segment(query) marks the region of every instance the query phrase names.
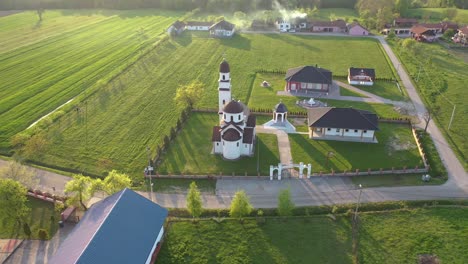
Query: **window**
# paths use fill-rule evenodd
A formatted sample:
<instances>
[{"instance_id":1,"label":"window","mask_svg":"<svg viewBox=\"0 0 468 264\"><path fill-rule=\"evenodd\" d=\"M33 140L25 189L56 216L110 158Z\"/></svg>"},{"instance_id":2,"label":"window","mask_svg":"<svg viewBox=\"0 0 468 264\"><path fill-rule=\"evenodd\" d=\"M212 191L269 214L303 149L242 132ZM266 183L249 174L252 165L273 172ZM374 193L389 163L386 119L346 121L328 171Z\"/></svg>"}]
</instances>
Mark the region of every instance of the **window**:
<instances>
[{"instance_id":1,"label":"window","mask_svg":"<svg viewBox=\"0 0 468 264\"><path fill-rule=\"evenodd\" d=\"M223 145L224 147L225 143L223 140Z\"/></svg>"},{"instance_id":2,"label":"window","mask_svg":"<svg viewBox=\"0 0 468 264\"><path fill-rule=\"evenodd\" d=\"M241 119L241 115L238 116L239 122Z\"/></svg>"},{"instance_id":3,"label":"window","mask_svg":"<svg viewBox=\"0 0 468 264\"><path fill-rule=\"evenodd\" d=\"M357 131L359 130L354 130L355 133L359 132Z\"/></svg>"},{"instance_id":4,"label":"window","mask_svg":"<svg viewBox=\"0 0 468 264\"><path fill-rule=\"evenodd\" d=\"M367 133L367 130L364 130L363 133Z\"/></svg>"},{"instance_id":5,"label":"window","mask_svg":"<svg viewBox=\"0 0 468 264\"><path fill-rule=\"evenodd\" d=\"M225 104L225 100L223 100L222 102L223 106Z\"/></svg>"},{"instance_id":6,"label":"window","mask_svg":"<svg viewBox=\"0 0 468 264\"><path fill-rule=\"evenodd\" d=\"M237 147L239 147L239 142L237 142Z\"/></svg>"},{"instance_id":7,"label":"window","mask_svg":"<svg viewBox=\"0 0 468 264\"><path fill-rule=\"evenodd\" d=\"M301 88L304 89L305 89L307 84L305 83L301 83Z\"/></svg>"},{"instance_id":8,"label":"window","mask_svg":"<svg viewBox=\"0 0 468 264\"><path fill-rule=\"evenodd\" d=\"M225 75L223 73L222 78L224 81L225 79Z\"/></svg>"},{"instance_id":9,"label":"window","mask_svg":"<svg viewBox=\"0 0 468 264\"><path fill-rule=\"evenodd\" d=\"M231 122L233 122L233 116L231 116L230 119Z\"/></svg>"},{"instance_id":10,"label":"window","mask_svg":"<svg viewBox=\"0 0 468 264\"><path fill-rule=\"evenodd\" d=\"M340 129L336 129L336 132L340 132Z\"/></svg>"},{"instance_id":11,"label":"window","mask_svg":"<svg viewBox=\"0 0 468 264\"><path fill-rule=\"evenodd\" d=\"M311 83L307 83L307 89L313 89L313 84Z\"/></svg>"},{"instance_id":12,"label":"window","mask_svg":"<svg viewBox=\"0 0 468 264\"><path fill-rule=\"evenodd\" d=\"M224 114L224 119L226 119L226 114Z\"/></svg>"},{"instance_id":13,"label":"window","mask_svg":"<svg viewBox=\"0 0 468 264\"><path fill-rule=\"evenodd\" d=\"M331 128L327 128L327 131L331 131Z\"/></svg>"},{"instance_id":14,"label":"window","mask_svg":"<svg viewBox=\"0 0 468 264\"><path fill-rule=\"evenodd\" d=\"M216 146L219 146L219 143L216 143Z\"/></svg>"},{"instance_id":15,"label":"window","mask_svg":"<svg viewBox=\"0 0 468 264\"><path fill-rule=\"evenodd\" d=\"M349 132L349 129L345 129L345 132Z\"/></svg>"}]
</instances>

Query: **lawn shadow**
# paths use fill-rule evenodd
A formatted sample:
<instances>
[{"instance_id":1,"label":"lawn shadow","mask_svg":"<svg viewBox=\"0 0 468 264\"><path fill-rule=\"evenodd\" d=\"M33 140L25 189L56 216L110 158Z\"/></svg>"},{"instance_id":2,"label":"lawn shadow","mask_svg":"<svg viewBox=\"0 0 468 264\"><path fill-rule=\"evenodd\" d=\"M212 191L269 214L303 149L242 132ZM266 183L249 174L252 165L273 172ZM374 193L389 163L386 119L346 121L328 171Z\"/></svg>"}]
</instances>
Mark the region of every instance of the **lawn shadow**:
<instances>
[{"instance_id":1,"label":"lawn shadow","mask_svg":"<svg viewBox=\"0 0 468 264\"><path fill-rule=\"evenodd\" d=\"M226 46L231 48L245 50L250 51L251 49L251 40L243 35L237 34L236 34L231 38L227 38L219 39L220 43L222 46Z\"/></svg>"},{"instance_id":2,"label":"lawn shadow","mask_svg":"<svg viewBox=\"0 0 468 264\"><path fill-rule=\"evenodd\" d=\"M185 47L191 44L193 39L192 33L187 31L184 31L181 35L171 38L174 42L184 47Z\"/></svg>"}]
</instances>

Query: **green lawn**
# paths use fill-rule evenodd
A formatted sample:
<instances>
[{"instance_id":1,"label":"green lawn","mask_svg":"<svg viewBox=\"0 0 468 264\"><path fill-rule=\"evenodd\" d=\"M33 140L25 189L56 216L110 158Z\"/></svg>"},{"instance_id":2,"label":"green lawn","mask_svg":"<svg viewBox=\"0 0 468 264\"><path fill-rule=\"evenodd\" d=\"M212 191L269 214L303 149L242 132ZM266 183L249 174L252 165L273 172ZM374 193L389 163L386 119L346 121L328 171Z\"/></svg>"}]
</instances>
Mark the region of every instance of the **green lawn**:
<instances>
[{"instance_id":1,"label":"green lawn","mask_svg":"<svg viewBox=\"0 0 468 264\"><path fill-rule=\"evenodd\" d=\"M346 74L349 65L358 64L376 68L381 75L391 77L392 71L382 54L377 41L370 39L284 35L274 34L253 34L237 35L231 39L211 39L186 32L181 36L163 43L144 56L134 65L90 96L86 103L79 104L81 111L70 111L56 122L48 127L46 137L51 141L44 154L33 158L33 162L39 162L44 165L98 175L103 174L97 165L102 158L111 161L115 169L132 174L140 173L147 160L145 147L149 145L153 151L175 125L180 113L173 100L177 86L198 79L206 85L200 107L217 107L218 66L224 52L230 64L233 87L233 97L245 102L249 99L255 76L255 71L261 68L270 70L279 69L283 70L305 64L317 64L330 69L338 74ZM271 108L279 101L276 97L267 107ZM348 53L348 49L354 49L362 52ZM2 141L8 144L8 136ZM392 113L391 107L384 106Z\"/></svg>"},{"instance_id":2,"label":"green lawn","mask_svg":"<svg viewBox=\"0 0 468 264\"><path fill-rule=\"evenodd\" d=\"M260 154L259 165L261 175L269 175L269 166L278 164L279 160L279 155L276 135L264 134L258 134L257 148L254 157L244 157L237 161L226 161L219 155L211 155L212 145L211 139L212 127L219 124L219 120L218 115L214 114L193 113L189 120L171 145L168 151L162 156L162 162L157 169L160 174L178 174L182 173L187 174L218 174L221 172L225 175L246 175L257 175L258 147Z\"/></svg>"},{"instance_id":3,"label":"green lawn","mask_svg":"<svg viewBox=\"0 0 468 264\"><path fill-rule=\"evenodd\" d=\"M362 97L368 97L359 93L357 93L353 91L352 91L340 86L339 88L340 90L340 94L341 96L345 96Z\"/></svg>"},{"instance_id":4,"label":"green lawn","mask_svg":"<svg viewBox=\"0 0 468 264\"><path fill-rule=\"evenodd\" d=\"M295 263L353 263L351 224L351 218L341 215L335 221L325 216L314 216L303 218L275 219L269 217L263 225L252 219L246 220L241 224L235 220L224 220L221 224L211 220L194 223L190 221L171 222L167 234L156 263ZM420 254L436 255L442 263L465 263L468 258L468 252L465 247L468 243L468 208L434 208L393 211L360 214L360 227L358 237L358 251L357 259L359 263L416 263Z\"/></svg>"},{"instance_id":5,"label":"green lawn","mask_svg":"<svg viewBox=\"0 0 468 264\"><path fill-rule=\"evenodd\" d=\"M349 179L357 186L360 184L366 188L371 187L382 187L405 186L428 185L439 185L445 183L446 179L440 178L433 178L428 182L424 182L421 180L422 174L407 174L395 175L392 174L388 175L373 175L357 176L353 176Z\"/></svg>"},{"instance_id":6,"label":"green lawn","mask_svg":"<svg viewBox=\"0 0 468 264\"><path fill-rule=\"evenodd\" d=\"M423 254L437 255L441 263L465 263L468 258L468 252L465 246L468 242L468 210L465 206L465 208L444 208L422 209L395 212L371 213L360 214L361 224L361 228L359 234L359 263L417 263L418 255Z\"/></svg>"},{"instance_id":7,"label":"green lawn","mask_svg":"<svg viewBox=\"0 0 468 264\"><path fill-rule=\"evenodd\" d=\"M156 263L266 263L352 263L350 255L351 247L349 225L345 220L340 219L335 222L326 217L312 217L306 220L300 219L292 219L287 221L270 219L263 225L258 224L255 220L245 220L242 225L236 220L226 220L219 224L213 221L201 221L195 224L188 221L171 223Z\"/></svg>"},{"instance_id":8,"label":"green lawn","mask_svg":"<svg viewBox=\"0 0 468 264\"><path fill-rule=\"evenodd\" d=\"M407 98L398 88L396 84L397 83L392 82L380 81L376 81L373 86L360 86L358 85L354 86L364 91L372 93L383 98L392 100L397 101L403 101L407 100ZM404 87L400 88L404 90Z\"/></svg>"},{"instance_id":9,"label":"green lawn","mask_svg":"<svg viewBox=\"0 0 468 264\"><path fill-rule=\"evenodd\" d=\"M447 9L445 8L417 8L415 9L409 9L408 12L408 17L412 17L417 18L421 20L428 20L428 22L438 22L443 21L446 17L447 19L446 13L445 13ZM456 16L452 19L449 20L454 21L455 21L462 24L467 24L468 22L468 10L464 9L457 9L456 14Z\"/></svg>"},{"instance_id":10,"label":"green lawn","mask_svg":"<svg viewBox=\"0 0 468 264\"><path fill-rule=\"evenodd\" d=\"M38 238L38 230L42 228L47 230L49 234L49 237L52 237L58 229L58 222L60 218L60 214L55 212L53 204L48 202L33 198L28 198L27 206L31 208L31 212L26 221L27 221L30 226L33 240ZM0 216L0 238L27 238L24 233L22 226L18 226L16 222L10 219L6 219ZM52 220L52 215L54 217Z\"/></svg>"},{"instance_id":11,"label":"green lawn","mask_svg":"<svg viewBox=\"0 0 468 264\"><path fill-rule=\"evenodd\" d=\"M389 42L396 54L400 54L400 58L409 74L413 77L414 83L417 87L419 93L427 106L441 108L435 119L440 129L465 168L468 169L468 143L465 132L468 128L468 119L466 114L468 111L468 104L466 104L466 98L468 98L468 91L465 86L468 81L468 63L463 60L463 57L454 55L443 47L439 45L433 44L417 43L416 46L418 53L401 48L394 42ZM454 106L457 106L450 131L448 128ZM420 67L422 66L418 82L416 82Z\"/></svg>"},{"instance_id":12,"label":"green lawn","mask_svg":"<svg viewBox=\"0 0 468 264\"><path fill-rule=\"evenodd\" d=\"M311 163L313 172L324 172L333 170L342 172L343 170L352 171L359 169L362 171L370 168L376 170L380 169L402 168L404 165L412 168L417 165L422 167L422 160L419 154L413 137L411 131L408 126L392 124L380 123L379 125L380 131L376 131L376 136L379 143L375 144L370 143L348 142L317 140L308 139L308 135L294 134L289 135L291 146L292 155L295 162ZM328 166L326 166L327 155L331 151L333 156L329 159Z\"/></svg>"},{"instance_id":13,"label":"green lawn","mask_svg":"<svg viewBox=\"0 0 468 264\"><path fill-rule=\"evenodd\" d=\"M216 180L206 179L184 179L156 178L152 178L153 188L153 192L170 193L183 193L181 194L187 193L190 185L193 181L196 182L198 188L201 192L214 194L216 187ZM149 192L150 190L149 180L145 180L145 185L139 187L138 190L145 191Z\"/></svg>"},{"instance_id":14,"label":"green lawn","mask_svg":"<svg viewBox=\"0 0 468 264\"><path fill-rule=\"evenodd\" d=\"M96 11L85 16L79 13L54 11L46 12L43 23L37 27L36 22L37 17L36 12L26 12L0 18L0 42L6 41L0 50L0 77L1 81L0 88L0 151L7 152L10 145L10 137L26 128L38 119L81 93L91 93L105 85L108 80L123 70L162 37L167 26L177 19L183 13L151 10L143 11Z\"/></svg>"},{"instance_id":15,"label":"green lawn","mask_svg":"<svg viewBox=\"0 0 468 264\"><path fill-rule=\"evenodd\" d=\"M300 111L306 113L305 109L297 106L296 103L299 100L309 99L306 98L291 96L278 96L276 92L284 90L284 76L279 74L272 74L258 73L253 81L252 90L248 104L249 108L262 109L273 109L276 104L281 100L288 108L289 112L295 112ZM393 118L402 117L402 115L395 111L392 105L376 104L361 102L342 101L338 100L324 99L317 99L328 104L329 106L338 107L352 107L358 109L371 111L382 117L389 118ZM271 84L271 87L266 88L259 85L265 80Z\"/></svg>"}]
</instances>

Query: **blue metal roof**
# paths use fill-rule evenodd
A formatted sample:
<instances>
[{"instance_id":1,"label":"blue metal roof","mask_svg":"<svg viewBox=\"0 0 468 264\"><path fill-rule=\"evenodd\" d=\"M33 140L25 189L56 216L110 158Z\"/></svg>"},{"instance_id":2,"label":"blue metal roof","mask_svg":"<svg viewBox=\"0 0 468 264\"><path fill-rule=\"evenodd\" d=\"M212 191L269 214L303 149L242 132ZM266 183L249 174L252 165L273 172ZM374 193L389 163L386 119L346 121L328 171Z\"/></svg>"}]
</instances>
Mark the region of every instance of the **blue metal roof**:
<instances>
[{"instance_id":1,"label":"blue metal roof","mask_svg":"<svg viewBox=\"0 0 468 264\"><path fill-rule=\"evenodd\" d=\"M56 254L50 261L51 264L84 263L145 263L148 257L168 214L167 210L133 191L129 189L125 189L95 204L89 209L76 227L59 248Z\"/></svg>"}]
</instances>

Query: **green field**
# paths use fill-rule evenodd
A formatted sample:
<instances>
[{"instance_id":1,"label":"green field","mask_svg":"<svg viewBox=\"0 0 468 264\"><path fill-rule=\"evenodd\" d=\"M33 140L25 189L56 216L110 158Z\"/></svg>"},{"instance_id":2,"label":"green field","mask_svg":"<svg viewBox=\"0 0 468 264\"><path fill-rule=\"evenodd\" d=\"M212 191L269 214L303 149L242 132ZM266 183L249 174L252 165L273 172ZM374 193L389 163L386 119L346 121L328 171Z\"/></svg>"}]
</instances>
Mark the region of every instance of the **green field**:
<instances>
[{"instance_id":1,"label":"green field","mask_svg":"<svg viewBox=\"0 0 468 264\"><path fill-rule=\"evenodd\" d=\"M438 22L442 21L446 18L447 18L446 12L447 8L418 8L414 9L409 9L408 12L407 16L416 18L424 20L428 19L428 22ZM468 23L468 10L464 9L457 9L456 14L456 15L453 19L449 19L449 20L457 22L457 23L466 24Z\"/></svg>"},{"instance_id":2,"label":"green field","mask_svg":"<svg viewBox=\"0 0 468 264\"><path fill-rule=\"evenodd\" d=\"M30 226L32 234L32 239L38 239L38 230L42 228L47 230L50 237L54 235L57 230L58 226L58 222L60 215L59 213L55 213L54 206L52 203L33 198L28 198L27 206L31 209L31 213L27 217L26 221ZM6 219L0 216L0 238L27 238L23 231L23 227L18 225L15 221L10 219Z\"/></svg>"},{"instance_id":3,"label":"green field","mask_svg":"<svg viewBox=\"0 0 468 264\"><path fill-rule=\"evenodd\" d=\"M289 134L292 155L295 162L311 163L313 172L327 172L333 170L341 172L345 170L349 171L373 169L377 170L381 168L386 169L407 167L412 169L417 165L422 168L422 160L419 154L413 137L411 131L408 126L382 123L379 124L380 131L376 131L376 136L379 143L373 144L371 143L365 144L357 142L346 142L319 140L310 140L307 135L295 134ZM334 152L330 156L327 167L327 156L329 152Z\"/></svg>"},{"instance_id":4,"label":"green field","mask_svg":"<svg viewBox=\"0 0 468 264\"><path fill-rule=\"evenodd\" d=\"M0 18L0 80L1 78L0 91L2 95L0 99L0 151L7 152L10 137L26 128L41 117L83 92L91 93L102 86L111 78L120 72L162 37L167 26L183 14L181 12L146 11L95 11L91 12L55 11L46 12L42 23L36 23L37 15L33 12L26 12Z\"/></svg>"},{"instance_id":5,"label":"green field","mask_svg":"<svg viewBox=\"0 0 468 264\"><path fill-rule=\"evenodd\" d=\"M468 111L468 104L466 104L466 98L468 98L468 90L465 88L468 81L468 63L464 61L462 57L454 54L440 45L419 43L416 44L417 54L411 51L401 48L394 42L389 42L394 50L396 54L400 54L400 58L409 74L413 77L414 83L417 87L420 95L425 102L426 106L433 107L441 107L435 119L440 129L465 168L468 169L468 143L465 131L468 129L468 120L466 114ZM453 122L450 130L447 129L451 118L454 105L456 106ZM419 81L416 82L419 73ZM424 58L420 58L423 53Z\"/></svg>"},{"instance_id":6,"label":"green field","mask_svg":"<svg viewBox=\"0 0 468 264\"><path fill-rule=\"evenodd\" d=\"M258 138L254 157L244 157L235 162L223 160L222 156L210 154L212 150L212 144L211 139L212 127L219 124L219 118L217 114L211 114L193 113L190 119L171 145L168 151L163 155L161 164L156 170L162 174L178 174L182 173L187 174L218 174L222 172L225 175L242 175L257 176L257 162L258 160L261 175L269 175L269 166L279 164L279 155L276 135L264 134L257 134ZM260 124L266 118L260 118L257 123ZM257 158L260 151L260 159Z\"/></svg>"},{"instance_id":7,"label":"green field","mask_svg":"<svg viewBox=\"0 0 468 264\"><path fill-rule=\"evenodd\" d=\"M172 222L168 228L166 237L156 263L307 263L353 263L351 221L349 216L337 216L336 221L324 216L310 216L312 217L280 219L267 218L265 223L250 219L241 224L235 220L224 220L221 224L211 220L194 223L188 221ZM465 246L468 242L468 210L464 208L430 208L360 214L360 227L358 235L358 244L357 259L359 263L416 263L420 254L436 255L442 263L465 263L468 256Z\"/></svg>"},{"instance_id":8,"label":"green field","mask_svg":"<svg viewBox=\"0 0 468 264\"><path fill-rule=\"evenodd\" d=\"M51 142L44 154L33 159L34 162L75 171L101 175L102 171L96 166L102 159L110 161L114 168L129 173L140 173L147 160L145 148L148 144L153 151L176 123L180 113L173 100L177 86L197 79L205 83L205 92L199 106L213 108L217 107L217 89L218 67L224 52L230 64L234 98L244 101L248 101L255 76L255 70L262 69L274 70L278 69L285 70L291 67L308 64L318 64L340 74L346 74L349 65L364 65L375 68L383 76L392 77L392 71L382 54L377 42L372 39L302 36L271 34L264 35L254 34L237 35L232 39L212 39L197 35L186 33L180 37L166 41L144 56L134 65L90 96L86 102L81 102L79 111L70 111L47 129L46 136ZM349 48L358 51L349 54Z\"/></svg>"}]
</instances>

